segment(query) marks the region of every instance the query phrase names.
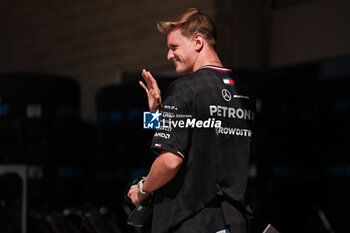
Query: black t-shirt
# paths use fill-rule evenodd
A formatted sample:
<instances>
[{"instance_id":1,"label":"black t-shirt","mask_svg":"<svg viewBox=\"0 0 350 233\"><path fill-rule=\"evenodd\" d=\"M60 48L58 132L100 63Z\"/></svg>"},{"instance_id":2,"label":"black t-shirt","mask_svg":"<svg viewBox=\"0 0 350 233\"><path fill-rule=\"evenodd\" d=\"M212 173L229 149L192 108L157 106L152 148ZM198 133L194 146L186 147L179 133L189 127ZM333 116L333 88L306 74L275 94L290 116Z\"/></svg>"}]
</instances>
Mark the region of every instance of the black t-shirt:
<instances>
[{"instance_id":1,"label":"black t-shirt","mask_svg":"<svg viewBox=\"0 0 350 233\"><path fill-rule=\"evenodd\" d=\"M252 136L251 126L254 116L253 108L254 103L245 87L236 81L230 69L212 66L205 66L197 71L173 82L167 90L163 110L161 128L155 131L151 148L157 152L164 150L172 152L184 159L183 164L175 178L155 192L155 202L152 232L156 233L175 232L186 232L182 226L191 224L191 218L198 222L208 222L208 227L204 224L200 227L191 229L191 233L202 232L214 232L228 226L232 232L238 220L243 218L244 195L247 182L247 174L251 140ZM224 204L217 200L224 200Z\"/></svg>"}]
</instances>

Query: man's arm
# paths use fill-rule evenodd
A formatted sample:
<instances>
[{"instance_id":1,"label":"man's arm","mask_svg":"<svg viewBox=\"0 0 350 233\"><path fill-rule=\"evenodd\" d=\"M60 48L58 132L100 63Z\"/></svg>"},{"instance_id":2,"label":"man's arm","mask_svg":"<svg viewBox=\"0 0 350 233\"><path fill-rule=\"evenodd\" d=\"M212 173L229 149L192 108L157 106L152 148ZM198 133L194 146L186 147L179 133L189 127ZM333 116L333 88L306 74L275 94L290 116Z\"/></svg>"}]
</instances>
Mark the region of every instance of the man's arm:
<instances>
[{"instance_id":1,"label":"man's arm","mask_svg":"<svg viewBox=\"0 0 350 233\"><path fill-rule=\"evenodd\" d=\"M153 163L150 171L144 182L142 187L142 191L150 193L158 189L167 183L174 178L177 173L182 165L183 159L177 155L173 153L168 151L162 150L160 154ZM137 185L133 185L130 189L128 195L129 197L135 205L144 200L149 196L145 194L137 193Z\"/></svg>"}]
</instances>

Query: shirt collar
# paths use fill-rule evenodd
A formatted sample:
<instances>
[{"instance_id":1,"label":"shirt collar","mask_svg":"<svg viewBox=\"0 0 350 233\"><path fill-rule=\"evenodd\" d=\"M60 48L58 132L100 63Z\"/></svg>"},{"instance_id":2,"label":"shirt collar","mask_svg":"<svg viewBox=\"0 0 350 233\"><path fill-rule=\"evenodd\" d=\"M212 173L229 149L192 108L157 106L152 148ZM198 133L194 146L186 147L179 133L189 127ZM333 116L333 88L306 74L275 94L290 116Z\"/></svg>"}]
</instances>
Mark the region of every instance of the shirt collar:
<instances>
[{"instance_id":1,"label":"shirt collar","mask_svg":"<svg viewBox=\"0 0 350 233\"><path fill-rule=\"evenodd\" d=\"M232 72L232 70L227 68L217 66L207 65L205 66L200 67L200 69L211 69L224 72Z\"/></svg>"}]
</instances>

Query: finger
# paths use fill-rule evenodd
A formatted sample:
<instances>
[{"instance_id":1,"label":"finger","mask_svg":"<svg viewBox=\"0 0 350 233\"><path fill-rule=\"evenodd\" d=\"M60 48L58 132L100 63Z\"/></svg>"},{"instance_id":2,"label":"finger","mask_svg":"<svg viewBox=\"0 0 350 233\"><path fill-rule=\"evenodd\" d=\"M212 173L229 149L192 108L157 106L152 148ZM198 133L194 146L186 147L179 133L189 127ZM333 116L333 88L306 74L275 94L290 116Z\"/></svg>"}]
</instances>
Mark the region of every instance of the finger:
<instances>
[{"instance_id":1,"label":"finger","mask_svg":"<svg viewBox=\"0 0 350 233\"><path fill-rule=\"evenodd\" d=\"M148 76L153 88L158 92L160 92L160 89L159 88L156 80L150 72L148 72Z\"/></svg>"},{"instance_id":2,"label":"finger","mask_svg":"<svg viewBox=\"0 0 350 233\"><path fill-rule=\"evenodd\" d=\"M149 95L149 92L147 88L143 82L141 81L139 81L140 86L146 91L147 95Z\"/></svg>"},{"instance_id":3,"label":"finger","mask_svg":"<svg viewBox=\"0 0 350 233\"><path fill-rule=\"evenodd\" d=\"M157 83L155 79L152 74L148 71L147 72L147 76L151 83L156 85L157 87Z\"/></svg>"},{"instance_id":4,"label":"finger","mask_svg":"<svg viewBox=\"0 0 350 233\"><path fill-rule=\"evenodd\" d=\"M147 71L148 77L152 86L152 90L153 88L156 92L158 98L160 95L160 90L159 88L156 80L153 76L149 71Z\"/></svg>"},{"instance_id":5,"label":"finger","mask_svg":"<svg viewBox=\"0 0 350 233\"><path fill-rule=\"evenodd\" d=\"M147 72L144 68L142 71L142 75L145 80L147 77Z\"/></svg>"},{"instance_id":6,"label":"finger","mask_svg":"<svg viewBox=\"0 0 350 233\"><path fill-rule=\"evenodd\" d=\"M147 88L150 89L152 88L152 84L149 74L149 72L144 69L143 68L142 75L147 84Z\"/></svg>"},{"instance_id":7,"label":"finger","mask_svg":"<svg viewBox=\"0 0 350 233\"><path fill-rule=\"evenodd\" d=\"M142 71L142 76L146 82L147 84L147 82L148 76L147 78L148 75L146 70L144 68Z\"/></svg>"}]
</instances>

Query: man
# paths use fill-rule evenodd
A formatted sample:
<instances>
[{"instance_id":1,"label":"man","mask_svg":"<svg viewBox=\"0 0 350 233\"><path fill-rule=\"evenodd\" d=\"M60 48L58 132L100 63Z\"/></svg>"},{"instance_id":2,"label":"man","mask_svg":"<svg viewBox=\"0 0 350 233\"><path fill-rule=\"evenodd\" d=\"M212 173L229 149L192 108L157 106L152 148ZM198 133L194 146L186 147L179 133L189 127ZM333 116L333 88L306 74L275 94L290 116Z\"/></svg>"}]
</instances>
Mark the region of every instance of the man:
<instances>
[{"instance_id":1,"label":"man","mask_svg":"<svg viewBox=\"0 0 350 233\"><path fill-rule=\"evenodd\" d=\"M184 233L247 232L247 213L244 201L244 197L247 181L247 175L251 138L251 124L253 119L252 100L245 89L233 77L231 70L223 67L215 50L216 32L214 24L206 14L200 12L196 9L190 9L167 22L162 22L158 24L159 31L167 35L167 44L169 49L167 59L173 61L177 72L186 75L172 83L168 89L163 104L161 98L160 91L155 80L149 71L143 70L142 74L147 84L140 83L147 93L150 111L162 110L163 126L156 131L152 141L152 149L158 153L147 177L137 185L131 187L128 195L135 205L144 200L153 192L155 204L153 214L152 233L179 232ZM184 124L180 125L179 121L183 120Z\"/></svg>"}]
</instances>

